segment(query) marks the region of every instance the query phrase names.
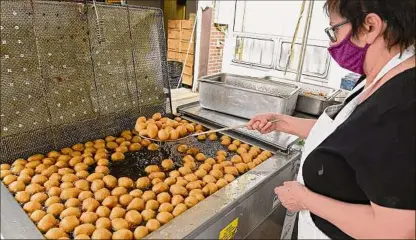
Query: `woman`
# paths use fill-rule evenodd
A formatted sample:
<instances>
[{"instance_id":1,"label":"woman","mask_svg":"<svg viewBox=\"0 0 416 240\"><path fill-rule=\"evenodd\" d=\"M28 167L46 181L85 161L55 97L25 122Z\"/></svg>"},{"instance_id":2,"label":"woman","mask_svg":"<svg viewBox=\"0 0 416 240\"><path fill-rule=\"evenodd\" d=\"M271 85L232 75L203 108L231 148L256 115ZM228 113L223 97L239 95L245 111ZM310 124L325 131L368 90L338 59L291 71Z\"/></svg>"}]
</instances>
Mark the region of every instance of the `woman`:
<instances>
[{"instance_id":1,"label":"woman","mask_svg":"<svg viewBox=\"0 0 416 240\"><path fill-rule=\"evenodd\" d=\"M291 211L299 211L298 237L311 239L378 238L388 239L415 238L415 165L416 157L415 150L416 96L414 43L415 45L415 1L371 0L367 1L347 0L327 0L325 7L329 15L331 27L325 30L331 41L329 52L336 62L342 67L363 75L362 79L342 105L328 107L318 120L309 120L276 114L264 114L256 116L250 121L250 128L265 133L273 131L282 131L306 138L297 181L287 182L276 188L275 192L284 206ZM279 118L281 122L270 124L267 120Z\"/></svg>"}]
</instances>

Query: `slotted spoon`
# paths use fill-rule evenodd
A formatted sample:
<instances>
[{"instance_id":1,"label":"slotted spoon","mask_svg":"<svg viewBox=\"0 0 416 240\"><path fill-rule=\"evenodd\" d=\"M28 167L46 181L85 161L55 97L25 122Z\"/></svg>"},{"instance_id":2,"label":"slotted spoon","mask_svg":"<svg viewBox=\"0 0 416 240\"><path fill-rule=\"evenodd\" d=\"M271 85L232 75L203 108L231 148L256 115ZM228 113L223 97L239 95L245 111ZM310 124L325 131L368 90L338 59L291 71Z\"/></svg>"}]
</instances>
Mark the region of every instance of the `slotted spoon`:
<instances>
[{"instance_id":1,"label":"slotted spoon","mask_svg":"<svg viewBox=\"0 0 416 240\"><path fill-rule=\"evenodd\" d=\"M181 140L192 137L195 137L201 135L214 133L237 129L247 127L248 123L247 123L245 124L244 124L228 127L212 130L210 130L198 133L191 134L181 138L179 138L175 140L163 140L150 138L142 135L138 135L143 138L151 141L164 142L173 142ZM268 122L273 123L280 121L279 120L279 119L275 119Z\"/></svg>"}]
</instances>

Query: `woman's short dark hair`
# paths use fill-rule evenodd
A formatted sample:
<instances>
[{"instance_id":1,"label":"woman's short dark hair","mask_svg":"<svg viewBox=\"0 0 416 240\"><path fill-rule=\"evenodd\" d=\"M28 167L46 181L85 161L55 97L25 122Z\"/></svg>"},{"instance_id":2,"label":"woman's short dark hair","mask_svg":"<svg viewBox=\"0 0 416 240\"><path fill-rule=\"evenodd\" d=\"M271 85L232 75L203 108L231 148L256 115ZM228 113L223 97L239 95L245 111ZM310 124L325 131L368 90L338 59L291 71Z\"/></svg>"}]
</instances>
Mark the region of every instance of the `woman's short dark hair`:
<instances>
[{"instance_id":1,"label":"woman's short dark hair","mask_svg":"<svg viewBox=\"0 0 416 240\"><path fill-rule=\"evenodd\" d=\"M415 19L415 0L327 0L324 7L328 14L331 12L335 12L339 14L343 17L351 21L352 27L352 36L356 37L361 30L365 19L366 13L375 13L383 20L387 22L387 28L384 34L384 39L386 40L389 49L394 46L399 45L401 50L402 51L408 47L415 44L415 37L416 33L415 28L416 24Z\"/></svg>"}]
</instances>

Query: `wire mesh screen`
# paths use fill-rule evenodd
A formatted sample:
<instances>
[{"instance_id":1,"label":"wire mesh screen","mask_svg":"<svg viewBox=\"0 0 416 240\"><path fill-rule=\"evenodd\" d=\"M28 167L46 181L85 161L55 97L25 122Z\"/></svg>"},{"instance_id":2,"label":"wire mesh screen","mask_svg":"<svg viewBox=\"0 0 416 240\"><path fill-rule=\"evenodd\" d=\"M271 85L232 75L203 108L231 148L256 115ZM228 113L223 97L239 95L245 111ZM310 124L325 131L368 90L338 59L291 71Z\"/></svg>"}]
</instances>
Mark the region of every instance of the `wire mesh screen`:
<instances>
[{"instance_id":1,"label":"wire mesh screen","mask_svg":"<svg viewBox=\"0 0 416 240\"><path fill-rule=\"evenodd\" d=\"M141 115L149 116L156 112L171 113L170 92L166 64L166 45L163 26L163 15L161 10L153 8L98 4L96 10L92 4L68 2L21 0L1 0L1 149L0 162L9 162L19 157L26 157L35 153L41 153L106 136L118 134L125 129L132 129L136 118ZM97 14L102 32L98 34L97 21Z\"/></svg>"}]
</instances>

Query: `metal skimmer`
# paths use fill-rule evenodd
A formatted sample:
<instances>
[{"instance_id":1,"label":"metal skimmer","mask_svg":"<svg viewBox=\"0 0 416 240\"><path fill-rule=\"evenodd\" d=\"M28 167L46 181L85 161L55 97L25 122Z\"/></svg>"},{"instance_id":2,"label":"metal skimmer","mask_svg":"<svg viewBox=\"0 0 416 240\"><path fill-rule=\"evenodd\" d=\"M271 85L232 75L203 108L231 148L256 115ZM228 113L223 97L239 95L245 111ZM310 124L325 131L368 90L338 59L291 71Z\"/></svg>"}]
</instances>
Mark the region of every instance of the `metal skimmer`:
<instances>
[{"instance_id":1,"label":"metal skimmer","mask_svg":"<svg viewBox=\"0 0 416 240\"><path fill-rule=\"evenodd\" d=\"M118 134L125 129L133 129L136 118L141 115L150 116L155 112L171 113L170 91L166 63L166 44L163 26L163 14L161 10L154 8L96 4L105 41L96 32L96 13L91 3L24 0L1 0L1 112L1 149L0 162L10 162L19 157L26 157L35 153L41 153L106 136Z\"/></svg>"}]
</instances>

